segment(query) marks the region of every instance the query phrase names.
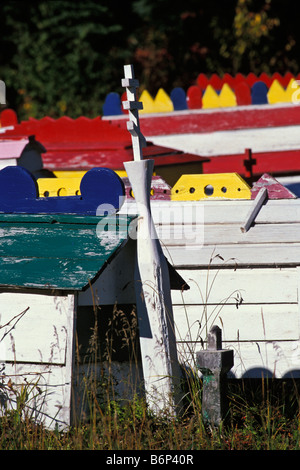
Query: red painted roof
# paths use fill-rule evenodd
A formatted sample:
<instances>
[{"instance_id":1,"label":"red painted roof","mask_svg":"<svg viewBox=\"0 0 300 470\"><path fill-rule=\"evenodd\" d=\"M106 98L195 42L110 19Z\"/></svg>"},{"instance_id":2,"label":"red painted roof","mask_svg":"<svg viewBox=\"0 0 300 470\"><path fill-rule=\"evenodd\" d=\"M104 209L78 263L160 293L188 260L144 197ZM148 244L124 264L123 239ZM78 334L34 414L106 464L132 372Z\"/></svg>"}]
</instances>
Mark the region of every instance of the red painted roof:
<instances>
[{"instance_id":1,"label":"red painted roof","mask_svg":"<svg viewBox=\"0 0 300 470\"><path fill-rule=\"evenodd\" d=\"M125 128L112 123L99 117L92 119L81 117L77 119L72 119L68 117L62 117L56 120L48 117L39 120L33 119L16 124L12 130L8 129L4 134L0 134L0 140L34 135L36 140L42 143L48 151L43 156L44 167L50 170L86 170L98 166L105 166L115 170L123 169L123 162L133 160L131 136ZM164 147L153 145L150 142L143 152L145 158L154 158L156 166L177 164L190 162L209 161L207 158Z\"/></svg>"},{"instance_id":2,"label":"red painted roof","mask_svg":"<svg viewBox=\"0 0 300 470\"><path fill-rule=\"evenodd\" d=\"M196 110L192 112L174 112L166 114L162 113L153 115L149 114L140 116L140 128L145 137L163 135L198 133L243 129L259 128L296 125L300 125L300 105L292 104L287 104L286 106L266 105L251 106L214 109ZM113 125L126 129L126 119L116 117L110 121Z\"/></svg>"},{"instance_id":3,"label":"red painted roof","mask_svg":"<svg viewBox=\"0 0 300 470\"><path fill-rule=\"evenodd\" d=\"M198 110L156 115L140 115L140 125L142 133L148 138L162 136L185 134L184 138L188 139L188 134L212 134L212 149L213 147L213 132L220 131L227 131L232 133L232 139L236 138L233 131L247 129L257 129L296 126L300 125L300 105L289 103L291 104L246 106L222 109ZM267 172L277 174L300 173L300 145L299 150L294 148L284 150L280 150L273 147L261 153L252 152L256 163L252 169L254 175L261 175ZM229 155L225 154L213 155L208 162L203 162L203 173L209 173L236 172L242 176L248 177L249 173L245 167L244 162L247 157L244 153ZM125 128L127 119L114 117L111 121L114 125ZM246 145L251 149L251 140Z\"/></svg>"}]
</instances>

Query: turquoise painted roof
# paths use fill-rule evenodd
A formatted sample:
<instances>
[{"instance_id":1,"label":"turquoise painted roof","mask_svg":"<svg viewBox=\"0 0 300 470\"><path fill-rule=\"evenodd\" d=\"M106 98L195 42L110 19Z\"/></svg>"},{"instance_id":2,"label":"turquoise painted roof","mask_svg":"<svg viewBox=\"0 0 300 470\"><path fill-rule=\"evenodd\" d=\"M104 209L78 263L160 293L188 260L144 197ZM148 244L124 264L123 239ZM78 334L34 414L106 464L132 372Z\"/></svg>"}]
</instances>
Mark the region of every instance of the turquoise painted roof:
<instances>
[{"instance_id":1,"label":"turquoise painted roof","mask_svg":"<svg viewBox=\"0 0 300 470\"><path fill-rule=\"evenodd\" d=\"M18 214L0 214L0 288L7 287L70 290L83 290L100 274L109 260L114 256L127 240L127 228L133 217L117 215L106 217L83 216L73 215L40 215Z\"/></svg>"}]
</instances>

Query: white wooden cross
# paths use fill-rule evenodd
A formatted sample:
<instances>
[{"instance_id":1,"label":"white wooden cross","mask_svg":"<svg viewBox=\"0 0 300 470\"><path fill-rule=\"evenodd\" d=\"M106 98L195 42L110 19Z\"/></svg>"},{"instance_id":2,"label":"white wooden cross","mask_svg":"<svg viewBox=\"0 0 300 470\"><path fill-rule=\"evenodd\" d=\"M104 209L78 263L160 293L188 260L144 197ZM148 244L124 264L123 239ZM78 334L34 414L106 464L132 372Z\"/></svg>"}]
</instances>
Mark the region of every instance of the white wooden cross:
<instances>
[{"instance_id":1,"label":"white wooden cross","mask_svg":"<svg viewBox=\"0 0 300 470\"><path fill-rule=\"evenodd\" d=\"M123 108L129 110L129 120L127 127L132 137L134 161L124 162L124 166L131 184L137 207L138 216L137 223L137 261L135 281L137 309L139 321L140 344L142 360L145 390L148 404L154 412L168 409L173 414L178 412L181 406L182 392L180 386L180 368L177 356L176 342L170 288L169 273L167 263L157 236L151 213L150 200L150 193L154 161L149 159L143 160L142 147L147 144L140 130L138 111L143 105L136 100L136 88L139 82L134 79L133 67L129 65L124 66L125 76L121 83L126 88L128 101L123 102Z\"/></svg>"},{"instance_id":2,"label":"white wooden cross","mask_svg":"<svg viewBox=\"0 0 300 470\"><path fill-rule=\"evenodd\" d=\"M139 81L134 78L134 70L132 65L124 65L124 73L125 77L122 81L122 86L126 88L127 97L127 101L123 102L123 109L129 111L129 121L127 121L127 128L131 135L132 139L132 143L134 159L136 161L142 160L143 158L142 148L147 146L146 140L142 134L140 130L139 119L139 109L143 109L143 105L142 102L137 101L136 90L139 86Z\"/></svg>"}]
</instances>

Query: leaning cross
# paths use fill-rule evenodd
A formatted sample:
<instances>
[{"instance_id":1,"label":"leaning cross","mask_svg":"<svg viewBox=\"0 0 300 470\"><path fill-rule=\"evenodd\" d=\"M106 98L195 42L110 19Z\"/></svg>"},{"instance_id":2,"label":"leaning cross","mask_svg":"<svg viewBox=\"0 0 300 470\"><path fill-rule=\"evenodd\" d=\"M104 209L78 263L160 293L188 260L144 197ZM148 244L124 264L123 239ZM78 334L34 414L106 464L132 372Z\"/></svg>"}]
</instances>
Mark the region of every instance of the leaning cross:
<instances>
[{"instance_id":1,"label":"leaning cross","mask_svg":"<svg viewBox=\"0 0 300 470\"><path fill-rule=\"evenodd\" d=\"M142 160L143 158L142 148L147 146L146 141L140 130L139 119L139 110L143 109L143 105L142 102L137 101L136 90L139 86L139 81L134 78L134 71L132 65L124 65L124 73L125 77L122 81L122 86L126 88L127 101L123 102L123 109L129 111L129 121L127 121L127 128L130 133L132 138L132 142L134 159L136 161Z\"/></svg>"}]
</instances>

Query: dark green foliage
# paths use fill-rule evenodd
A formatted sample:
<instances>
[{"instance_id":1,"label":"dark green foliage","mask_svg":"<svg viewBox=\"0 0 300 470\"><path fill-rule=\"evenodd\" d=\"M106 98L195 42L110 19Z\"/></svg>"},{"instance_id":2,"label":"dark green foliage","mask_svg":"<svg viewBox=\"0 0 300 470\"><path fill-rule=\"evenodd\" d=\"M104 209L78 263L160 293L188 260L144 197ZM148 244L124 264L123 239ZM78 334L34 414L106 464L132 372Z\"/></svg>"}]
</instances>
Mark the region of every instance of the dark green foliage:
<instances>
[{"instance_id":1,"label":"dark green foliage","mask_svg":"<svg viewBox=\"0 0 300 470\"><path fill-rule=\"evenodd\" d=\"M102 114L102 105L107 94L112 91L122 93L121 82L124 64L133 63L142 87L155 94L161 86L169 93L176 86L188 87L194 83L199 73L235 73L287 72L298 73L299 33L296 10L297 2L276 0L187 0L183 2L166 0L125 0L121 2L114 0L90 0L73 2L65 0L31 2L3 0L0 5L0 78L5 81L7 88L7 104L18 112L20 118L67 115L74 118L83 115L94 117Z\"/></svg>"},{"instance_id":2,"label":"dark green foliage","mask_svg":"<svg viewBox=\"0 0 300 470\"><path fill-rule=\"evenodd\" d=\"M18 107L20 117L29 116L39 117L46 115L57 117L66 114L73 117L82 115L93 116L101 114L101 103L108 91L120 85L120 73L127 54L121 17L113 13L116 9L113 2L106 1L98 2L90 0L75 2L62 0L58 1L25 2L17 1L4 3L1 8L1 15L4 26L1 48L1 66L0 73L6 84L8 105Z\"/></svg>"}]
</instances>

